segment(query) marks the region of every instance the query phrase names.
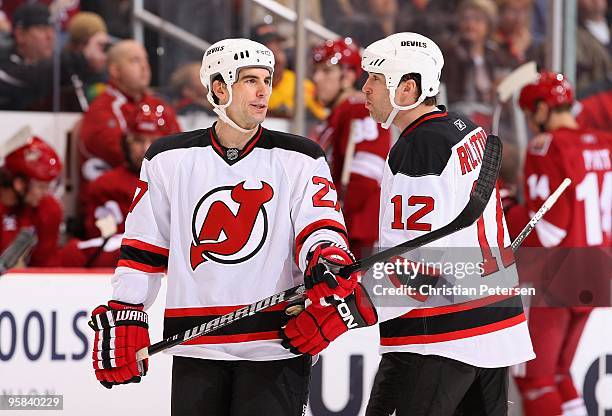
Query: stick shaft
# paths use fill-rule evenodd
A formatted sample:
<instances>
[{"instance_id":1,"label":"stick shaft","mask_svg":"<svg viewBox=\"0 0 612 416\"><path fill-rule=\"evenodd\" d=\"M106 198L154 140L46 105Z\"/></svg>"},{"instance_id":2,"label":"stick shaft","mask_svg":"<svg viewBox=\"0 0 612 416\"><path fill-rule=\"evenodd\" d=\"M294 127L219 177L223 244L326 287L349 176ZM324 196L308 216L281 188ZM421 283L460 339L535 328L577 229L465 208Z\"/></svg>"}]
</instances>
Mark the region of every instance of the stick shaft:
<instances>
[{"instance_id":1,"label":"stick shaft","mask_svg":"<svg viewBox=\"0 0 612 416\"><path fill-rule=\"evenodd\" d=\"M556 202L559 197L566 189L571 183L571 181L569 178L565 178L558 188L550 195L540 208L534 215L528 223L519 234L515 240L511 245L514 252L522 243L535 227L537 223Z\"/></svg>"}]
</instances>

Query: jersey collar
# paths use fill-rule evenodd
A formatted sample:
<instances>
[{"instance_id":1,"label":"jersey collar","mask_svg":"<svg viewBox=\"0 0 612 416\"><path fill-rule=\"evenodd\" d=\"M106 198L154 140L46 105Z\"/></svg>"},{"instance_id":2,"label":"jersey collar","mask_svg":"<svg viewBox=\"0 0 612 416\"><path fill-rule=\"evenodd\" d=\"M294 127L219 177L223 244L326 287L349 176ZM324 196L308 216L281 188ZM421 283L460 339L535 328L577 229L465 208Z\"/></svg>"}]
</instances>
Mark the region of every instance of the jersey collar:
<instances>
[{"instance_id":1,"label":"jersey collar","mask_svg":"<svg viewBox=\"0 0 612 416\"><path fill-rule=\"evenodd\" d=\"M234 148L228 148L220 144L218 137L216 135L215 128L216 122L209 129L210 138L215 151L224 161L230 165L232 165L247 156L251 152L262 135L263 129L261 125L251 139L247 143L242 150Z\"/></svg>"},{"instance_id":2,"label":"jersey collar","mask_svg":"<svg viewBox=\"0 0 612 416\"><path fill-rule=\"evenodd\" d=\"M400 135L400 137L404 137L413 130L420 125L430 120L437 119L437 118L446 117L448 113L445 106L439 105L435 111L428 113L424 114L418 118L410 124L404 129Z\"/></svg>"}]
</instances>

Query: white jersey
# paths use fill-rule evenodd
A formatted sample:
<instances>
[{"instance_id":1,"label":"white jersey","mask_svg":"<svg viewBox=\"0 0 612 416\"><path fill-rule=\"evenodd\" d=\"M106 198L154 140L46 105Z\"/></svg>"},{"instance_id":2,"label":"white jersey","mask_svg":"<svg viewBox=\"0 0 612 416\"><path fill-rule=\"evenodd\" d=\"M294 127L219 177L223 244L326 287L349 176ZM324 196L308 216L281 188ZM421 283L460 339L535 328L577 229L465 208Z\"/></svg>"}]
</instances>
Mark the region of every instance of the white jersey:
<instances>
[{"instance_id":1,"label":"white jersey","mask_svg":"<svg viewBox=\"0 0 612 416\"><path fill-rule=\"evenodd\" d=\"M327 162L319 146L304 138L261 128L242 150L223 148L215 136L213 128L183 133L159 139L149 148L142 166L139 185L127 219L120 259L113 279L114 299L150 306L158 293L161 278L167 269L168 284L164 324L165 338L302 283L307 252L320 241L330 241L346 246L346 230ZM280 345L279 330L286 318L282 304L221 329L212 335L201 337L169 350L174 355L226 360L273 360L295 357Z\"/></svg>"},{"instance_id":2,"label":"white jersey","mask_svg":"<svg viewBox=\"0 0 612 416\"><path fill-rule=\"evenodd\" d=\"M380 324L381 352L408 352L443 356L481 367L502 367L522 362L534 358L521 298L502 290L518 285L518 277L499 195L496 189L481 218L473 225L426 246L427 249L409 253L405 257L415 261L431 261L436 251L439 257L430 266L444 281L439 280L433 286L452 288L453 292L440 296L426 291L412 297L422 303L413 302L419 306L406 312L407 308L388 307L383 304L384 300L377 299ZM486 138L485 132L466 118L447 113L443 106L436 111L422 116L404 130L388 156L381 189L380 235L380 248L388 248L440 228L452 221L467 204L471 190L478 176ZM457 271L458 263L472 264L472 275L462 278Z\"/></svg>"}]
</instances>

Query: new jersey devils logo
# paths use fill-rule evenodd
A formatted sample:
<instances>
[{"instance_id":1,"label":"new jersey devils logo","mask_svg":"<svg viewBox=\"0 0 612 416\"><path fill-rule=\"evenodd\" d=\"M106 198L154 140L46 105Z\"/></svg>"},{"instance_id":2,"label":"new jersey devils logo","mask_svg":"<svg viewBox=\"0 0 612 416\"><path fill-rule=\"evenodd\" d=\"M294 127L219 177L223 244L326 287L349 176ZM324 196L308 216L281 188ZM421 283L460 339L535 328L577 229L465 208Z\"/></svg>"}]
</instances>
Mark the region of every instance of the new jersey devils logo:
<instances>
[{"instance_id":1,"label":"new jersey devils logo","mask_svg":"<svg viewBox=\"0 0 612 416\"><path fill-rule=\"evenodd\" d=\"M264 204L272 199L274 193L272 187L267 183L262 181L260 189L245 189L244 181L235 186L225 186L213 189L201 198L195 208L192 220L192 229L193 241L190 248L190 263L194 271L199 265L208 260L226 264L234 264L242 262L254 256L261 248L266 240L268 229L268 221L267 214Z\"/></svg>"}]
</instances>

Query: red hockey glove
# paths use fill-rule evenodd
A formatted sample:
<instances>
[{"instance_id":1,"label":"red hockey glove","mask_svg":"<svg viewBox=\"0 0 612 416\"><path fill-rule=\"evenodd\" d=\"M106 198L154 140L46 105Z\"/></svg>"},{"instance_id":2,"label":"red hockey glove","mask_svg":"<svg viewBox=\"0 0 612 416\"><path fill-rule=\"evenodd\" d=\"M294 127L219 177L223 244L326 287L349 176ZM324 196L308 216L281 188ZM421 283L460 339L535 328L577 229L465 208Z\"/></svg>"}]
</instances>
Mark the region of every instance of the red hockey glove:
<instances>
[{"instance_id":1,"label":"red hockey glove","mask_svg":"<svg viewBox=\"0 0 612 416\"><path fill-rule=\"evenodd\" d=\"M149 360L136 361L136 352L141 349L150 345L148 330L148 319L142 304L138 305L129 304L117 301L110 301L108 305L100 305L92 311L90 326L95 330L95 338L93 346L93 366L97 378L104 387L111 388L115 385L140 382L142 376L146 375Z\"/></svg>"},{"instance_id":2,"label":"red hockey glove","mask_svg":"<svg viewBox=\"0 0 612 416\"><path fill-rule=\"evenodd\" d=\"M287 325L281 329L282 345L295 354L309 354L314 356L319 353L340 335L352 329L374 325L377 321L377 313L367 293L361 284L358 284L354 292L344 299L332 301L335 304L324 307L313 305L308 306L305 310L296 317L290 319Z\"/></svg>"},{"instance_id":3,"label":"red hockey glove","mask_svg":"<svg viewBox=\"0 0 612 416\"><path fill-rule=\"evenodd\" d=\"M356 272L345 278L338 274L340 269L344 266L352 264L355 260L353 255L349 250L332 243L324 243L317 246L308 256L308 262L305 274L304 281L306 289L306 295L314 305L321 305L326 306L330 304L324 298L334 297L338 300L344 298L353 292L359 280L360 273Z\"/></svg>"}]
</instances>

